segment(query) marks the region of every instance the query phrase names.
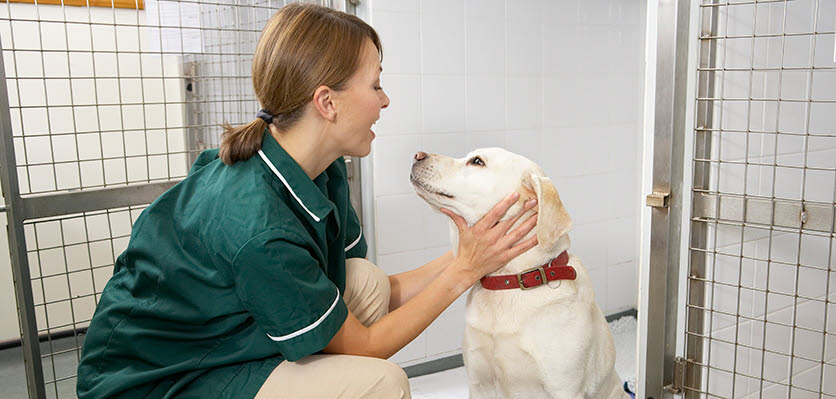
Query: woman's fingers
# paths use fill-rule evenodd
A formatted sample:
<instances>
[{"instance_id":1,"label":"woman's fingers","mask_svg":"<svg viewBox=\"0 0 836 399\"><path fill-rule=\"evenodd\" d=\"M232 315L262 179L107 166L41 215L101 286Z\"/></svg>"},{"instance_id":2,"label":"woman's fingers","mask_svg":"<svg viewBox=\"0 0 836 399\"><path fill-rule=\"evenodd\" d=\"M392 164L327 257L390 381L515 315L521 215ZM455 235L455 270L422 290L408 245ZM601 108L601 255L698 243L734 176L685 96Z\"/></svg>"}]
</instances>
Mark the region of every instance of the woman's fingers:
<instances>
[{"instance_id":1,"label":"woman's fingers","mask_svg":"<svg viewBox=\"0 0 836 399\"><path fill-rule=\"evenodd\" d=\"M518 212L515 216L500 222L499 222L497 226L502 229L500 233L504 234L527 212L535 207L537 203L537 199L532 199L525 202L522 209Z\"/></svg>"},{"instance_id":2,"label":"woman's fingers","mask_svg":"<svg viewBox=\"0 0 836 399\"><path fill-rule=\"evenodd\" d=\"M451 219L457 227L460 233L467 228L467 223L464 218L445 208L441 208L440 211L450 217Z\"/></svg>"},{"instance_id":3,"label":"woman's fingers","mask_svg":"<svg viewBox=\"0 0 836 399\"><path fill-rule=\"evenodd\" d=\"M538 244L537 236L535 235L525 240L510 248L507 252L508 259L509 261L524 253L534 247Z\"/></svg>"},{"instance_id":4,"label":"woman's fingers","mask_svg":"<svg viewBox=\"0 0 836 399\"><path fill-rule=\"evenodd\" d=\"M524 237L536 226L538 214L534 214L527 219L515 229L505 235L502 239L499 244L506 248L508 248L512 246Z\"/></svg>"},{"instance_id":5,"label":"woman's fingers","mask_svg":"<svg viewBox=\"0 0 836 399\"><path fill-rule=\"evenodd\" d=\"M510 195L501 201L478 222L474 225L483 231L493 228L519 198L519 193L515 192Z\"/></svg>"}]
</instances>

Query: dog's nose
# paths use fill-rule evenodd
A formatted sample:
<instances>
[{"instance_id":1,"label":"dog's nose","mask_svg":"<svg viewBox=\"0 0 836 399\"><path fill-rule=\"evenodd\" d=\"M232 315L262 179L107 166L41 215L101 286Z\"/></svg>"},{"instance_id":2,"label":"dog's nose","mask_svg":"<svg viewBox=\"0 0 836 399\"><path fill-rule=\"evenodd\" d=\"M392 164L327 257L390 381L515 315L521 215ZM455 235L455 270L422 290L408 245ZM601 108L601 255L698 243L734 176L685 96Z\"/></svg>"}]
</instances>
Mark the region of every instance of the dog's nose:
<instances>
[{"instance_id":1,"label":"dog's nose","mask_svg":"<svg viewBox=\"0 0 836 399\"><path fill-rule=\"evenodd\" d=\"M414 157L415 162L418 162L425 159L425 158L429 155L424 152L420 151L416 153Z\"/></svg>"}]
</instances>

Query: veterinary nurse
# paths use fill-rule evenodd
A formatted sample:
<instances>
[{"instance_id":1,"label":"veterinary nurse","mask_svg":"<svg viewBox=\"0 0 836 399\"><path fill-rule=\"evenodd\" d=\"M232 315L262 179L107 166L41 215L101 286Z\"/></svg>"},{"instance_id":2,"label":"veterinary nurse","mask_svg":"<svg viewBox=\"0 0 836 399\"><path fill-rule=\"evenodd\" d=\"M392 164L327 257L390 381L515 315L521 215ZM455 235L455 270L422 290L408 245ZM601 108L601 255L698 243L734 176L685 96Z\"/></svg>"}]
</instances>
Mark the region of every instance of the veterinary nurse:
<instances>
[{"instance_id":1,"label":"veterinary nurse","mask_svg":"<svg viewBox=\"0 0 836 399\"><path fill-rule=\"evenodd\" d=\"M381 44L374 30L358 18L319 6L292 4L273 15L261 34L252 63L253 88L263 109L247 126L225 126L221 148L202 152L186 178L151 204L135 222L129 246L118 258L88 330L78 371L77 389L79 398L132 397L257 398L409 398L409 385L403 370L386 360L420 334L445 308L480 278L536 244L536 238L518 241L534 227L534 217L506 234L517 217L498 222L517 197L508 197L478 224L468 227L459 216L449 213L462 233L456 257L451 252L411 272L388 276L366 260L366 246L357 217L350 206L344 156L367 156L374 134L370 128L390 102L380 85Z\"/></svg>"}]
</instances>

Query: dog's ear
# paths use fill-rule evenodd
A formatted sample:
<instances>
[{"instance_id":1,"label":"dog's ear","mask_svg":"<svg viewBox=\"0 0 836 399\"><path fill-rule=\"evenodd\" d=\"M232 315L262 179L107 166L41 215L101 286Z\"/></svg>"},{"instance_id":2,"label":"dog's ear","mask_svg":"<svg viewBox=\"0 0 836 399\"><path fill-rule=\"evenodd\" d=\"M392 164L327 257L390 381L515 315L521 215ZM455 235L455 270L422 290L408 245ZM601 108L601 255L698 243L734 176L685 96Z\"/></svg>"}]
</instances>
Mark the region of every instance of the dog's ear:
<instances>
[{"instance_id":1,"label":"dog's ear","mask_svg":"<svg viewBox=\"0 0 836 399\"><path fill-rule=\"evenodd\" d=\"M538 211L537 234L539 244L547 248L551 248L557 243L558 239L567 233L572 228L573 223L566 209L563 204L555 187L549 178L541 176L535 172L531 172L523 180L523 192L529 190L530 193L536 195L538 202Z\"/></svg>"}]
</instances>

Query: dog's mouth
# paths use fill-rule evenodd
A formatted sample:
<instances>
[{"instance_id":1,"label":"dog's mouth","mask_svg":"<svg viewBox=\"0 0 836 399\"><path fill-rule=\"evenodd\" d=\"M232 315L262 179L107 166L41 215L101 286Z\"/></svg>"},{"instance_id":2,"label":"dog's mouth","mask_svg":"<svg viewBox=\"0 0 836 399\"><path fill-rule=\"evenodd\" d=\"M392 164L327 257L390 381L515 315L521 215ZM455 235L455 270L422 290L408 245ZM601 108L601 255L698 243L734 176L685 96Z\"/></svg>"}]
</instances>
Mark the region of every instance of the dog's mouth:
<instances>
[{"instance_id":1,"label":"dog's mouth","mask_svg":"<svg viewBox=\"0 0 836 399\"><path fill-rule=\"evenodd\" d=\"M431 188L426 185L417 179L415 177L411 172L410 175L410 180L413 185L417 187L423 191L431 194L435 194L441 196L452 199L455 198L454 196L442 191Z\"/></svg>"}]
</instances>

